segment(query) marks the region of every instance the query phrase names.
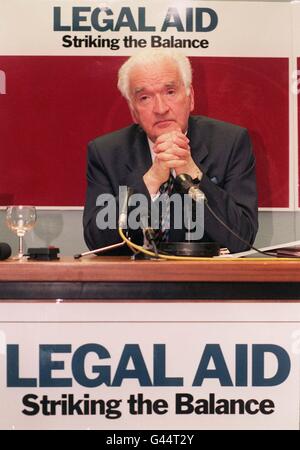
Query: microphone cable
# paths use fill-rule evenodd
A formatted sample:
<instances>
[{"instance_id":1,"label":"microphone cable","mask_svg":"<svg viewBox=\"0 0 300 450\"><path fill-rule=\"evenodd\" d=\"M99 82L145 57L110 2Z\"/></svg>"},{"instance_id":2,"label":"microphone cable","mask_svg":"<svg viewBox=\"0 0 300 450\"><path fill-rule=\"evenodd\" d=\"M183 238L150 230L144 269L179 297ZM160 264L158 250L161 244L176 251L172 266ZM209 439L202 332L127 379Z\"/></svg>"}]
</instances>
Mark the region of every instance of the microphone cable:
<instances>
[{"instance_id":1,"label":"microphone cable","mask_svg":"<svg viewBox=\"0 0 300 450\"><path fill-rule=\"evenodd\" d=\"M177 186L182 186L178 191L189 195L189 189L198 190L200 195L196 197L200 200L195 200L194 192L192 197L194 201L204 201L205 206L213 217L229 232L240 241L247 245L248 248L253 250L260 254L276 259L279 257L282 259L295 259L293 258L286 258L269 253L270 252L260 250L241 237L226 224L212 209L208 203L206 196L199 188L195 186L190 175L182 174L175 178L175 185L177 182ZM151 228L145 229L145 234L149 241L153 245L154 252L132 242L124 235L122 227L119 226L118 231L121 238L131 249L134 253L139 252L143 253L153 258L158 259L186 261L196 261L211 260L212 257L202 257L180 256L162 254L158 252L156 245L153 239L151 239ZM251 258L251 260L261 259L259 258ZM223 258L226 259L233 259L234 257L230 258ZM146 233L148 233L148 238Z\"/></svg>"},{"instance_id":2,"label":"microphone cable","mask_svg":"<svg viewBox=\"0 0 300 450\"><path fill-rule=\"evenodd\" d=\"M213 210L208 203L207 199L205 195L202 190L198 186L194 184L191 176L186 174L181 174L176 177L174 184L179 192L190 195L195 201L203 201L208 210L215 219L229 232L236 238L240 241L247 245L248 248L254 250L258 253L268 256L274 257L274 254L269 253L265 251L258 249L244 239L237 233L230 228Z\"/></svg>"},{"instance_id":3,"label":"microphone cable","mask_svg":"<svg viewBox=\"0 0 300 450\"><path fill-rule=\"evenodd\" d=\"M151 251L139 245L134 243L127 238L123 232L123 228L118 228L118 231L121 238L135 254L136 252L137 251L143 253L146 255L156 259L174 260L177 261L196 261L211 260L211 257L188 257L162 254L157 252L157 253Z\"/></svg>"},{"instance_id":4,"label":"microphone cable","mask_svg":"<svg viewBox=\"0 0 300 450\"><path fill-rule=\"evenodd\" d=\"M242 238L227 225L212 209L209 205L206 198L205 198L204 202L208 210L215 219L228 231L239 240L245 244L251 249L252 249L261 254L274 257L274 254L263 251L250 244L250 243Z\"/></svg>"}]
</instances>

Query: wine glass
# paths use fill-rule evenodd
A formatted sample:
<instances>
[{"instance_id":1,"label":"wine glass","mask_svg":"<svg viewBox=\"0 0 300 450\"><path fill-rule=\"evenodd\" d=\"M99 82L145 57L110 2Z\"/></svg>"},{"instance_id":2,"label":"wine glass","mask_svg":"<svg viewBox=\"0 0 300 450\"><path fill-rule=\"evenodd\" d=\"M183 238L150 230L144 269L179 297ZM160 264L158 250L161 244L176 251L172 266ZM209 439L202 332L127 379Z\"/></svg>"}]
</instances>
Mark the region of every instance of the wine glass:
<instances>
[{"instance_id":1,"label":"wine glass","mask_svg":"<svg viewBox=\"0 0 300 450\"><path fill-rule=\"evenodd\" d=\"M26 232L32 229L36 221L36 208L33 206L27 206L19 205L17 206L11 206L7 207L6 212L6 223L8 227L19 237L19 246L18 255L13 259L19 259L23 258L24 254L24 246L23 239Z\"/></svg>"}]
</instances>

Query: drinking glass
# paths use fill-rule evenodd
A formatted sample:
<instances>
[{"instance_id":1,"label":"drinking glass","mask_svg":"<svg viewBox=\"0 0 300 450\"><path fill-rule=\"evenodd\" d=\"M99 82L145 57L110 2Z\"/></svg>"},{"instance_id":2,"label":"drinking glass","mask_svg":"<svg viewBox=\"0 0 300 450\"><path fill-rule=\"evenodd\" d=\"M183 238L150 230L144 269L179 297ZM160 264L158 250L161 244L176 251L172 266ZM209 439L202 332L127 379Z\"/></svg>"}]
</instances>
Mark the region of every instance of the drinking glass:
<instances>
[{"instance_id":1,"label":"drinking glass","mask_svg":"<svg viewBox=\"0 0 300 450\"><path fill-rule=\"evenodd\" d=\"M27 206L19 205L17 206L11 206L7 207L6 212L6 223L8 227L15 233L16 233L19 239L19 246L18 255L13 259L19 259L23 258L24 254L24 244L23 239L26 232L32 229L35 224L37 215L36 214L36 208L33 206Z\"/></svg>"}]
</instances>

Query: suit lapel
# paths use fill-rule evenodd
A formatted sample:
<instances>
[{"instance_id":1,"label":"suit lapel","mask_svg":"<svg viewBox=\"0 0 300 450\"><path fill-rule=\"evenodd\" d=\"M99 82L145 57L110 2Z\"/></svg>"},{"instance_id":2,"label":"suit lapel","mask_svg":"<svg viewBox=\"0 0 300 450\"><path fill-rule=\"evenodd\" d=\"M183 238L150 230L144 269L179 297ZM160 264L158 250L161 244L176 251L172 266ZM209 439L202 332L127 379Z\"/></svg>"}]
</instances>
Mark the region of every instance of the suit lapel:
<instances>
[{"instance_id":1,"label":"suit lapel","mask_svg":"<svg viewBox=\"0 0 300 450\"><path fill-rule=\"evenodd\" d=\"M151 168L152 162L150 150L148 142L147 137L144 131L139 127L133 140L132 144L129 149L128 156L129 156L126 165L129 171L137 174L137 177L143 175Z\"/></svg>"},{"instance_id":2,"label":"suit lapel","mask_svg":"<svg viewBox=\"0 0 300 450\"><path fill-rule=\"evenodd\" d=\"M196 119L192 117L189 117L188 131L187 135L190 140L190 143L192 156L196 164L201 164L208 155L208 150L203 140L201 132L201 125L199 128L199 123L196 123Z\"/></svg>"}]
</instances>

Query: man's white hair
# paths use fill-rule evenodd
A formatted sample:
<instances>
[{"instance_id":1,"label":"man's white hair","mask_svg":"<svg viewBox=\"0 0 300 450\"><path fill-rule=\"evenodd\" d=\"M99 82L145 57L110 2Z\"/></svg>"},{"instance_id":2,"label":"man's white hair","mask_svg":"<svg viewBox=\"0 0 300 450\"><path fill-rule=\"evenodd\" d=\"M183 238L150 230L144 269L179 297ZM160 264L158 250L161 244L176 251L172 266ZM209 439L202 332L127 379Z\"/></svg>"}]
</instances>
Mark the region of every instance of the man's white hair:
<instances>
[{"instance_id":1,"label":"man's white hair","mask_svg":"<svg viewBox=\"0 0 300 450\"><path fill-rule=\"evenodd\" d=\"M156 65L158 61L172 60L176 64L186 89L187 95L189 95L192 81L192 71L189 59L181 52L171 49L145 49L136 53L127 60L124 63L119 70L118 75L118 87L123 96L130 102L130 94L129 83L130 73L132 69L138 66Z\"/></svg>"}]
</instances>

